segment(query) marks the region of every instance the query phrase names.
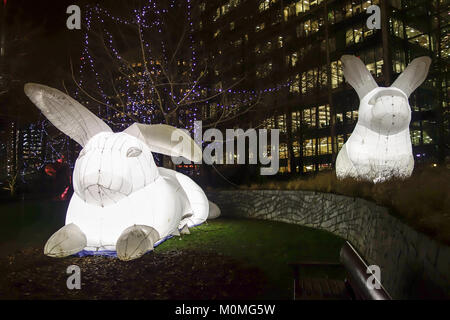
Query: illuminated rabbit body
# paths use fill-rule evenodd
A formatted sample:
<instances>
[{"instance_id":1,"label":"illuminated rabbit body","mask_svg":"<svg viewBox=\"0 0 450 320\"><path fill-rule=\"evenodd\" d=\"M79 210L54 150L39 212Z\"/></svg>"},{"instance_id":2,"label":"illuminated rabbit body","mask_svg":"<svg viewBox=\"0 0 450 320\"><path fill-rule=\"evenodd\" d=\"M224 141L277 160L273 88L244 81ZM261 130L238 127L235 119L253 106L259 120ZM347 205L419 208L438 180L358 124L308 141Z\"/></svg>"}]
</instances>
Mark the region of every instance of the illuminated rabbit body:
<instances>
[{"instance_id":1,"label":"illuminated rabbit body","mask_svg":"<svg viewBox=\"0 0 450 320\"><path fill-rule=\"evenodd\" d=\"M73 175L74 193L70 201L66 217L66 225L50 237L44 249L44 254L55 257L63 257L83 251L116 251L119 258L123 260L134 259L153 249L154 245L171 235L179 235L179 229L200 224L208 218L210 204L202 189L188 177L172 170L155 167L152 151L174 156L181 156L197 161L201 158L201 150L186 132L166 125L152 125L134 124L121 133L113 133L105 123L70 97L55 89L35 84L26 84L25 92L55 126L81 144L83 148L76 162ZM182 138L174 143L171 138L173 133Z\"/></svg>"},{"instance_id":2,"label":"illuminated rabbit body","mask_svg":"<svg viewBox=\"0 0 450 320\"><path fill-rule=\"evenodd\" d=\"M87 245L85 250L115 250L115 245L121 234L127 227L134 225L143 225L150 226L157 231L161 239L166 237L178 228L182 216L190 212L190 205L184 190L175 179L168 179L160 175L153 159L151 152L146 145L136 138L124 133L99 133L91 139L82 152L80 157L76 162L74 170L74 194L71 200L66 217L66 224L75 223L87 237Z\"/></svg>"},{"instance_id":3,"label":"illuminated rabbit body","mask_svg":"<svg viewBox=\"0 0 450 320\"><path fill-rule=\"evenodd\" d=\"M360 105L358 115L358 121L353 132L340 151L336 161L336 173L338 178L349 177L376 182L381 182L393 177L405 178L411 176L414 166L414 161L410 137L409 126L411 119L411 112L408 100L409 95L425 80L431 61L428 57L416 58L391 86L387 88L378 86L360 59L353 56L343 56L344 74L347 80L356 90L360 98Z\"/></svg>"}]
</instances>

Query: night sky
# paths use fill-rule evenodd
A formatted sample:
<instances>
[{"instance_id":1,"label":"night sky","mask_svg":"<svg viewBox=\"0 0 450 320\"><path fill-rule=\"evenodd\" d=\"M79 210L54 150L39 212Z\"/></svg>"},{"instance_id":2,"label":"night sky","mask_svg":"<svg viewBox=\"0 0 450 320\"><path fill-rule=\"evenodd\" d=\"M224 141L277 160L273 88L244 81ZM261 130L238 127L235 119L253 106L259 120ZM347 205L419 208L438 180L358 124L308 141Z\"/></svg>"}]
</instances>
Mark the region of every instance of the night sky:
<instances>
[{"instance_id":1,"label":"night sky","mask_svg":"<svg viewBox=\"0 0 450 320\"><path fill-rule=\"evenodd\" d=\"M65 11L70 4L78 4L82 8L86 1L50 0L35 1L25 0L7 0L6 23L6 35L7 51L6 64L7 72L11 77L11 89L10 93L0 98L0 115L1 123L10 119L19 119L19 126L36 120L39 115L38 111L26 97L23 93L23 85L27 82L37 82L61 89L63 88L62 81L64 80L66 84L71 81L70 70L70 57L75 65L79 59L81 47L81 30L69 30L66 26L66 21L69 15Z\"/></svg>"},{"instance_id":2,"label":"night sky","mask_svg":"<svg viewBox=\"0 0 450 320\"><path fill-rule=\"evenodd\" d=\"M18 121L19 126L34 122L39 118L39 111L26 97L23 91L23 85L28 82L35 82L40 83L63 90L63 81L67 88L75 87L71 76L70 61L72 60L74 72L78 71L82 47L82 36L83 30L70 30L66 27L66 21L69 16L66 12L68 6L75 4L81 8L82 29L83 29L83 10L88 5L99 3L99 1L87 0L43 0L39 1L23 0L0 0L7 1L6 22L7 56L6 61L7 73L12 77L10 94L0 96L0 131L12 120ZM115 0L104 0L100 2L102 6L121 12L124 2ZM138 6L142 3L138 0L126 0Z\"/></svg>"}]
</instances>

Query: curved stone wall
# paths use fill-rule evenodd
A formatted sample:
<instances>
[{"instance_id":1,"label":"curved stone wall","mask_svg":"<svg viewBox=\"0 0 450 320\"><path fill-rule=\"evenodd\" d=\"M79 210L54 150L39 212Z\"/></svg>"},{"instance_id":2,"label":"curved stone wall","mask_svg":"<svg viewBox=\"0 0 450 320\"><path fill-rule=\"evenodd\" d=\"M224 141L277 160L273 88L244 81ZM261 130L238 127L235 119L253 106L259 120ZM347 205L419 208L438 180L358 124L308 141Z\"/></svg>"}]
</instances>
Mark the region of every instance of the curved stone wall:
<instances>
[{"instance_id":1,"label":"curved stone wall","mask_svg":"<svg viewBox=\"0 0 450 320\"><path fill-rule=\"evenodd\" d=\"M440 244L406 225L396 218L389 214L388 209L362 199L331 194L306 191L262 190L231 190L208 192L209 199L217 204L221 209L223 216L243 217L279 221L317 228L329 231L350 241L369 264L379 265L381 269L381 281L394 299L450 298L450 247Z\"/></svg>"}]
</instances>

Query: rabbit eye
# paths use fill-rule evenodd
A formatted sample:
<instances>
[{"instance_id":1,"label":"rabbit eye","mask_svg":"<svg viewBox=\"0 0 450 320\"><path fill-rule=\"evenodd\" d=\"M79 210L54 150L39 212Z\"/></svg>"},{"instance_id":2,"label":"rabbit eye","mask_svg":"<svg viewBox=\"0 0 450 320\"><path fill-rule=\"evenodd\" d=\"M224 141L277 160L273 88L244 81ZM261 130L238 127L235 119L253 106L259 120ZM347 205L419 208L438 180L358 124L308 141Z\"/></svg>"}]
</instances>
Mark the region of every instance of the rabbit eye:
<instances>
[{"instance_id":1,"label":"rabbit eye","mask_svg":"<svg viewBox=\"0 0 450 320\"><path fill-rule=\"evenodd\" d=\"M139 156L142 152L142 150L135 147L130 147L127 151L127 157L135 157Z\"/></svg>"}]
</instances>

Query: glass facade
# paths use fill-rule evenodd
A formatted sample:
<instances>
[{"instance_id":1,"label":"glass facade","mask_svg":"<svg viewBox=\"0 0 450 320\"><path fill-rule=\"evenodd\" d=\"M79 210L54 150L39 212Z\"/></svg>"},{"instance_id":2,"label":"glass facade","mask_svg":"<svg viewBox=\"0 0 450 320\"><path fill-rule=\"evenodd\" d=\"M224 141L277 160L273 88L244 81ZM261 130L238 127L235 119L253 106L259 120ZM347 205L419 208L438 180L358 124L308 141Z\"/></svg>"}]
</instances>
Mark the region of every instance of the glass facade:
<instances>
[{"instance_id":1,"label":"glass facade","mask_svg":"<svg viewBox=\"0 0 450 320\"><path fill-rule=\"evenodd\" d=\"M242 39L224 55L228 60L231 55L243 63L236 67L230 66L228 71L230 75L244 75L247 81L242 87L256 90L286 84L286 90L278 90L271 101L260 106L260 118L252 118L252 124L259 122L267 129L277 128L281 129L280 159L281 171L304 173L331 169L338 152L350 135L358 118L359 99L354 91L345 81L340 57L345 53L359 56L380 86L389 86L415 57L426 55L434 59L426 82L409 98L412 111L411 138L415 154L420 154L420 158L435 159L442 150L448 135L448 93L449 26L448 3L442 0L390 0L382 3L377 0L352 0L344 1L307 0L297 1L262 0L257 1L238 1L233 5L239 14L227 11L213 2L206 2L214 21L205 10L203 28L208 23L212 25L211 30L219 30L226 39ZM382 24L386 29L368 29L366 22L369 16L365 10L371 5L382 6ZM218 41L211 41L211 51L228 50ZM245 126L245 122L236 121L238 125ZM230 22L234 30L229 31Z\"/></svg>"}]
</instances>

